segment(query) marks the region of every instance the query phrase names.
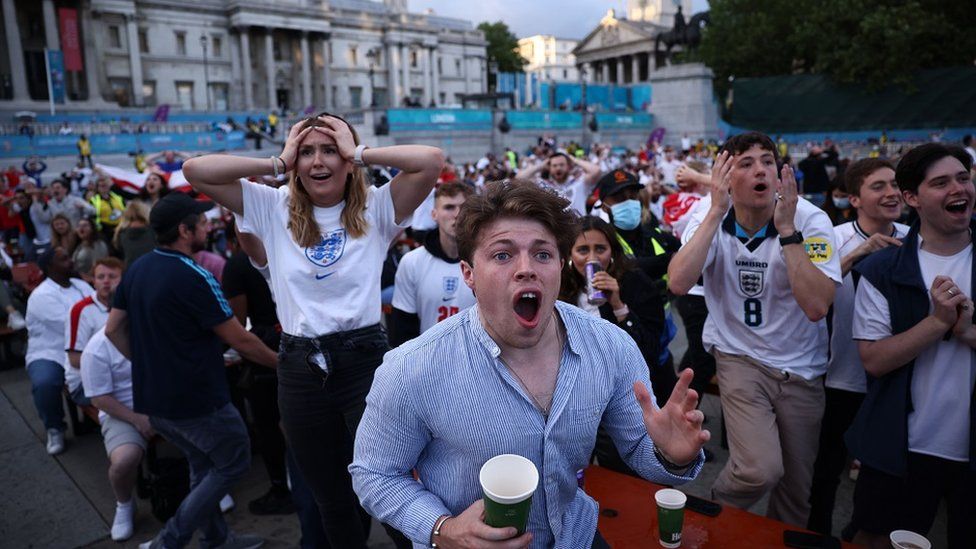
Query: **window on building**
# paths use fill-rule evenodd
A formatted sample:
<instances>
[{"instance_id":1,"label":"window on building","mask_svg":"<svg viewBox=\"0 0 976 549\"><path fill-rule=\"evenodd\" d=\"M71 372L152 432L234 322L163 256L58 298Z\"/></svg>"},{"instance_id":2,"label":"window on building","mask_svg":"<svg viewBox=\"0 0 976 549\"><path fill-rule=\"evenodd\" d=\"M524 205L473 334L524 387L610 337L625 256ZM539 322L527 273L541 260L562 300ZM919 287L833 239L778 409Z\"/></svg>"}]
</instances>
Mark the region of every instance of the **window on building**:
<instances>
[{"instance_id":1,"label":"window on building","mask_svg":"<svg viewBox=\"0 0 976 549\"><path fill-rule=\"evenodd\" d=\"M193 93L194 83L190 81L175 81L176 93L176 102L182 109L191 110L194 108L194 102Z\"/></svg>"},{"instance_id":2,"label":"window on building","mask_svg":"<svg viewBox=\"0 0 976 549\"><path fill-rule=\"evenodd\" d=\"M416 50L410 50L410 68L419 68L419 52Z\"/></svg>"},{"instance_id":3,"label":"window on building","mask_svg":"<svg viewBox=\"0 0 976 549\"><path fill-rule=\"evenodd\" d=\"M359 86L350 86L350 92L351 108L356 108L354 109L362 108L362 102L363 88Z\"/></svg>"},{"instance_id":4,"label":"window on building","mask_svg":"<svg viewBox=\"0 0 976 549\"><path fill-rule=\"evenodd\" d=\"M437 71L438 75L442 75L443 73L443 67L442 58L438 57L437 60Z\"/></svg>"},{"instance_id":5,"label":"window on building","mask_svg":"<svg viewBox=\"0 0 976 549\"><path fill-rule=\"evenodd\" d=\"M283 60L282 53L283 55L281 43L277 40L273 40L273 56L274 60L279 61Z\"/></svg>"},{"instance_id":6,"label":"window on building","mask_svg":"<svg viewBox=\"0 0 976 549\"><path fill-rule=\"evenodd\" d=\"M456 75L460 76L462 74L461 61L460 59L455 59L455 71Z\"/></svg>"},{"instance_id":7,"label":"window on building","mask_svg":"<svg viewBox=\"0 0 976 549\"><path fill-rule=\"evenodd\" d=\"M222 57L222 38L218 35L213 35L212 38L212 53L213 57L217 58Z\"/></svg>"},{"instance_id":8,"label":"window on building","mask_svg":"<svg viewBox=\"0 0 976 549\"><path fill-rule=\"evenodd\" d=\"M562 71L563 75L564 76L562 76L564 80L568 79L568 70L565 69Z\"/></svg>"},{"instance_id":9,"label":"window on building","mask_svg":"<svg viewBox=\"0 0 976 549\"><path fill-rule=\"evenodd\" d=\"M142 95L145 106L156 106L157 102L156 93L156 81L146 80L143 83Z\"/></svg>"},{"instance_id":10,"label":"window on building","mask_svg":"<svg viewBox=\"0 0 976 549\"><path fill-rule=\"evenodd\" d=\"M182 31L175 31L176 47L176 51L177 55L181 55L185 56L187 54L186 47L186 33Z\"/></svg>"},{"instance_id":11,"label":"window on building","mask_svg":"<svg viewBox=\"0 0 976 549\"><path fill-rule=\"evenodd\" d=\"M373 89L373 103L378 106L386 106L389 100L388 95L387 88L383 87L378 87Z\"/></svg>"},{"instance_id":12,"label":"window on building","mask_svg":"<svg viewBox=\"0 0 976 549\"><path fill-rule=\"evenodd\" d=\"M138 44L140 53L149 53L148 30L144 28L138 29Z\"/></svg>"},{"instance_id":13,"label":"window on building","mask_svg":"<svg viewBox=\"0 0 976 549\"><path fill-rule=\"evenodd\" d=\"M121 41L121 30L119 26L115 25L109 25L108 29L109 39L109 47L116 49L121 49L122 46Z\"/></svg>"},{"instance_id":14,"label":"window on building","mask_svg":"<svg viewBox=\"0 0 976 549\"><path fill-rule=\"evenodd\" d=\"M444 105L446 101L446 93L444 92L440 92L439 95L439 103L440 105Z\"/></svg>"},{"instance_id":15,"label":"window on building","mask_svg":"<svg viewBox=\"0 0 976 549\"><path fill-rule=\"evenodd\" d=\"M110 100L116 102L119 106L124 107L130 106L132 103L132 94L131 79L127 78L109 78L108 82L111 92Z\"/></svg>"},{"instance_id":16,"label":"window on building","mask_svg":"<svg viewBox=\"0 0 976 549\"><path fill-rule=\"evenodd\" d=\"M348 60L351 67L355 67L358 66L358 50L356 46L350 46L348 52Z\"/></svg>"},{"instance_id":17,"label":"window on building","mask_svg":"<svg viewBox=\"0 0 976 549\"><path fill-rule=\"evenodd\" d=\"M227 83L210 83L210 94L212 107L218 110L223 111L228 109L229 88Z\"/></svg>"}]
</instances>

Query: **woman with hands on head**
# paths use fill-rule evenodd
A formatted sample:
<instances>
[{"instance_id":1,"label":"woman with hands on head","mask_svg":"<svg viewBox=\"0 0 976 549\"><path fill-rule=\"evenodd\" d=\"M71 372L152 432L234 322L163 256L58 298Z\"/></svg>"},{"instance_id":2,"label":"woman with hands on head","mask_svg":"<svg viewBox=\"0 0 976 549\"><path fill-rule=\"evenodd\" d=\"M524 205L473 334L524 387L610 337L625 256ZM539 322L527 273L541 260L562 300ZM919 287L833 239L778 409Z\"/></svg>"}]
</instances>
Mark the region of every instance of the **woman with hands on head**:
<instances>
[{"instance_id":1,"label":"woman with hands on head","mask_svg":"<svg viewBox=\"0 0 976 549\"><path fill-rule=\"evenodd\" d=\"M242 229L257 236L265 245L282 336L279 357L279 405L286 438L318 504L326 533L332 547L366 548L368 517L361 513L347 470L352 458L353 441L375 371L389 347L385 330L380 326L380 272L389 245L433 187L444 163L443 151L433 147L414 145L369 148L360 143L356 130L340 117L325 113L298 122L291 128L280 156L253 158L225 155L206 155L185 161L184 174L193 187L244 218ZM363 167L372 164L396 167L400 171L389 184L377 188L370 185ZM248 177L286 173L290 182L278 189L244 181Z\"/></svg>"}]
</instances>

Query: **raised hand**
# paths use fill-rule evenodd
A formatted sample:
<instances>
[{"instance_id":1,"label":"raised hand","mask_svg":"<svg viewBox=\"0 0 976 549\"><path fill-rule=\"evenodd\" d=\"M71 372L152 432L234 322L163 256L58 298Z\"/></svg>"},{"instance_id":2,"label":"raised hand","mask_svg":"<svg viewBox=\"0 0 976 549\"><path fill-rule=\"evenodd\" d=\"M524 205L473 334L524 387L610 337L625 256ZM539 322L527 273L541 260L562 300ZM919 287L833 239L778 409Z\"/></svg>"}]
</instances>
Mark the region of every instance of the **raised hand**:
<instances>
[{"instance_id":1,"label":"raised hand","mask_svg":"<svg viewBox=\"0 0 976 549\"><path fill-rule=\"evenodd\" d=\"M285 165L285 172L289 171L296 166L299 147L304 139L313 128L310 126L302 129L303 122L297 122L291 127L280 156Z\"/></svg>"},{"instance_id":2,"label":"raised hand","mask_svg":"<svg viewBox=\"0 0 976 549\"><path fill-rule=\"evenodd\" d=\"M710 432L702 429L704 414L696 408L698 401L698 393L690 389L693 373L690 368L682 371L677 383L668 401L662 409L655 408L645 385L640 382L634 382L634 392L642 411L644 421L648 434L659 451L671 462L681 464L692 462L698 455L701 448L710 438Z\"/></svg>"},{"instance_id":3,"label":"raised hand","mask_svg":"<svg viewBox=\"0 0 976 549\"><path fill-rule=\"evenodd\" d=\"M902 246L902 241L892 236L879 233L875 233L853 251L854 254L858 254L858 257L867 255L884 248L891 246Z\"/></svg>"},{"instance_id":4,"label":"raised hand","mask_svg":"<svg viewBox=\"0 0 976 549\"><path fill-rule=\"evenodd\" d=\"M716 158L711 171L711 208L720 211L724 214L729 208L731 201L730 193L731 173L734 163L734 157L727 151L722 151Z\"/></svg>"},{"instance_id":5,"label":"raised hand","mask_svg":"<svg viewBox=\"0 0 976 549\"><path fill-rule=\"evenodd\" d=\"M964 295L949 276L937 275L933 281L930 293L934 308L931 315L943 325L946 330L954 327L959 319L959 308L970 299Z\"/></svg>"},{"instance_id":6,"label":"raised hand","mask_svg":"<svg viewBox=\"0 0 976 549\"><path fill-rule=\"evenodd\" d=\"M315 128L315 130L329 136L335 141L339 154L345 160L352 162L355 154L356 144L352 132L347 123L337 118L330 116L322 116L317 119L324 125Z\"/></svg>"},{"instance_id":7,"label":"raised hand","mask_svg":"<svg viewBox=\"0 0 976 549\"><path fill-rule=\"evenodd\" d=\"M777 200L774 212L774 225L778 233L782 236L789 236L795 232L795 216L798 200L798 193L797 184L793 170L788 164L785 163L781 171L781 176L777 184Z\"/></svg>"}]
</instances>

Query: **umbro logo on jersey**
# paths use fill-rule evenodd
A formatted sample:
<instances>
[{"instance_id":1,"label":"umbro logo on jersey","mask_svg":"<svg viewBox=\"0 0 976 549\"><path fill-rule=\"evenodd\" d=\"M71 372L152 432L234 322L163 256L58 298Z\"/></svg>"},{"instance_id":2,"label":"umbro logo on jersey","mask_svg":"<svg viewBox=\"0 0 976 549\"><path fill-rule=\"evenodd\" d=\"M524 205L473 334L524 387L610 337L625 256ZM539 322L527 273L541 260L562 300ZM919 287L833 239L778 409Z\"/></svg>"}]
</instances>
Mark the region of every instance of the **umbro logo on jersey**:
<instances>
[{"instance_id":1,"label":"umbro logo on jersey","mask_svg":"<svg viewBox=\"0 0 976 549\"><path fill-rule=\"evenodd\" d=\"M748 297L755 297L762 293L764 286L764 272L762 271L739 269L739 287L743 294Z\"/></svg>"}]
</instances>

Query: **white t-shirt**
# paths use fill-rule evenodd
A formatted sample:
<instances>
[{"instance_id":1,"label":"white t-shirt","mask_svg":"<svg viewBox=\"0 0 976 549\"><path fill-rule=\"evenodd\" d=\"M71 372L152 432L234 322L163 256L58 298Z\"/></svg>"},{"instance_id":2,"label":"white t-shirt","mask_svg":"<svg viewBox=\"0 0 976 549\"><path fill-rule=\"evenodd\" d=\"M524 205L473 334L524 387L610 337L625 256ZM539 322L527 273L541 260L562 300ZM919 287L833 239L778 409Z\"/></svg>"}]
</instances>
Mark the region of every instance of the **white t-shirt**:
<instances>
[{"instance_id":1,"label":"white t-shirt","mask_svg":"<svg viewBox=\"0 0 976 549\"><path fill-rule=\"evenodd\" d=\"M71 351L82 352L94 333L106 325L109 314L109 308L105 306L94 296L89 296L73 305L69 314L68 320L65 324L65 351ZM65 379L70 391L75 391L82 382L80 371L70 365L70 361L66 361L64 365L65 373Z\"/></svg>"},{"instance_id":2,"label":"white t-shirt","mask_svg":"<svg viewBox=\"0 0 976 549\"><path fill-rule=\"evenodd\" d=\"M916 357L911 382L911 403L913 408L908 417L908 442L910 451L954 461L968 461L971 397L976 377L976 352L953 336L926 348ZM862 277L856 291L853 325L853 339L877 342L892 335L890 311L886 297L866 279ZM939 256L920 249L918 253L922 277L926 288L931 288L935 275L949 276L964 294L972 297L971 263L973 259L971 246L966 246L964 250L952 256ZM930 313L934 308L930 301Z\"/></svg>"},{"instance_id":3,"label":"white t-shirt","mask_svg":"<svg viewBox=\"0 0 976 549\"><path fill-rule=\"evenodd\" d=\"M422 246L404 255L397 268L392 306L405 312L417 314L420 320L420 331L424 332L437 323L466 309L475 304L475 298L469 287L463 282L459 263L450 263L431 254Z\"/></svg>"},{"instance_id":4,"label":"white t-shirt","mask_svg":"<svg viewBox=\"0 0 976 549\"><path fill-rule=\"evenodd\" d=\"M390 242L410 221L409 217L397 226L389 184L368 189L365 216L368 225L367 234L359 238L351 238L341 224L340 217L345 201L328 208L314 207L314 213L323 237L317 246L307 248L299 246L293 239L288 228L288 209L289 191L287 185L277 189L249 182L242 184L244 210L243 215L249 230L264 242L271 273L271 285L282 330L289 335L312 337L379 324L381 315L380 276Z\"/></svg>"},{"instance_id":5,"label":"white t-shirt","mask_svg":"<svg viewBox=\"0 0 976 549\"><path fill-rule=\"evenodd\" d=\"M662 183L668 185L676 185L676 173L678 168L683 165L683 162L675 158L669 161L663 158L658 164L658 167L662 174Z\"/></svg>"},{"instance_id":6,"label":"white t-shirt","mask_svg":"<svg viewBox=\"0 0 976 549\"><path fill-rule=\"evenodd\" d=\"M684 227L681 232L680 239L682 246L686 244L694 233L698 226L702 222L710 207L711 199L710 195L706 194L693 204L685 217ZM687 293L688 295L705 296L703 285L696 283ZM662 213L663 211L663 196L662 198Z\"/></svg>"},{"instance_id":7,"label":"white t-shirt","mask_svg":"<svg viewBox=\"0 0 976 549\"><path fill-rule=\"evenodd\" d=\"M574 179L569 179L564 183L559 183L549 180L540 180L540 184L544 187L554 189L561 196L570 202L570 207L582 216L587 215L587 199L592 189L587 185L585 176L580 176Z\"/></svg>"},{"instance_id":8,"label":"white t-shirt","mask_svg":"<svg viewBox=\"0 0 976 549\"><path fill-rule=\"evenodd\" d=\"M435 190L432 189L430 193L414 212L410 225L411 229L418 230L428 231L438 227L432 216L432 212L435 206Z\"/></svg>"},{"instance_id":9,"label":"white t-shirt","mask_svg":"<svg viewBox=\"0 0 976 549\"><path fill-rule=\"evenodd\" d=\"M103 327L94 333L82 352L80 369L85 395L89 398L106 395L112 396L129 409L133 409L133 400L131 362L122 355L106 336ZM103 420L109 415L103 411L99 411L99 419Z\"/></svg>"},{"instance_id":10,"label":"white t-shirt","mask_svg":"<svg viewBox=\"0 0 976 549\"><path fill-rule=\"evenodd\" d=\"M825 320L810 322L796 301L789 281L781 247L775 229L769 226L766 238L755 237L747 246L736 237L731 209L713 239L703 271L705 298L709 313L703 332L703 340L706 350L716 348L725 353L748 356L769 367L811 380L826 373L828 340ZM794 224L804 237L804 246L814 265L839 286L842 281L840 263L834 239L833 227L827 215L807 200L799 198ZM690 223L685 232L689 241L700 225Z\"/></svg>"},{"instance_id":11,"label":"white t-shirt","mask_svg":"<svg viewBox=\"0 0 976 549\"><path fill-rule=\"evenodd\" d=\"M63 366L67 360L65 352L65 328L71 308L76 302L95 293L94 289L82 279L71 278L69 286L65 289L48 277L31 293L27 303L26 320L28 332L28 342L25 360L27 365L36 360L51 360Z\"/></svg>"},{"instance_id":12,"label":"white t-shirt","mask_svg":"<svg viewBox=\"0 0 976 549\"><path fill-rule=\"evenodd\" d=\"M843 285L836 290L833 306L830 341L831 351L824 386L835 389L861 393L866 393L866 373L861 362L857 345L852 338L852 322L854 310L855 288L852 271L844 276ZM848 255L869 238L855 220L836 226L834 230L837 243L837 253L841 259ZM895 223L893 237L901 239L906 235L909 228L903 224Z\"/></svg>"}]
</instances>

